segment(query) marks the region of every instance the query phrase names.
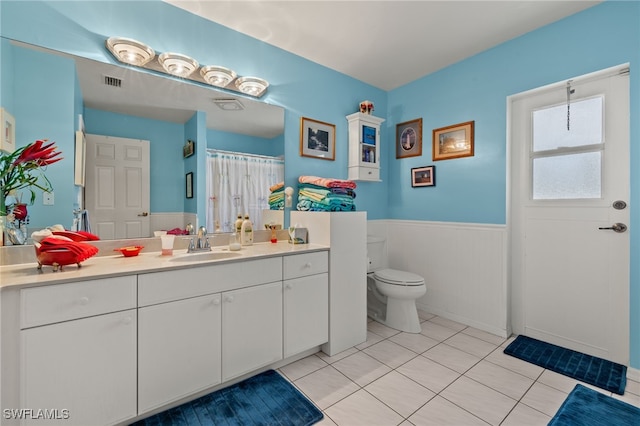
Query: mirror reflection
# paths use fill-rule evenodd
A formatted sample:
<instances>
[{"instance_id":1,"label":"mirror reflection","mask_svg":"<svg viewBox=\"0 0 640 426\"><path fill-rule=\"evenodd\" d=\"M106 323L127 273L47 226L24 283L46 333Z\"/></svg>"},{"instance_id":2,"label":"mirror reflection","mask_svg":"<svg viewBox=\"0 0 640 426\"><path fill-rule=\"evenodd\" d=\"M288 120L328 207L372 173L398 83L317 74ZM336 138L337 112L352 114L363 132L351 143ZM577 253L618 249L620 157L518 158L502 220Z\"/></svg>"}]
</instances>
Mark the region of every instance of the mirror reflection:
<instances>
[{"instance_id":1,"label":"mirror reflection","mask_svg":"<svg viewBox=\"0 0 640 426\"><path fill-rule=\"evenodd\" d=\"M56 141L68 160L67 166L73 169L75 130L84 129L86 144L85 187L75 186L73 171L67 176L57 176L52 167L50 174L56 198L55 204L44 206L40 197L30 209L31 221L29 226L35 230L59 223L70 229L78 211L85 211L92 231L102 239L152 236L154 230L185 229L188 223L206 225L208 232L231 232L238 214L249 215L256 229L264 229L264 223L283 223L284 216L279 203L273 187L284 179L284 112L282 108L171 77L157 75L122 65L108 64L3 39L3 64L8 53L14 72L2 72L2 88L13 87L13 104L19 104L15 111L18 142L31 137L27 129L20 126L38 120L41 130L59 126L60 119L41 113L42 91L17 89L34 86L20 70L51 70L61 61L70 62L77 76L47 81L49 85L73 84L65 89L75 94L71 100L57 100L74 103L65 113L65 119L74 125ZM193 154L184 149L188 141L194 141ZM149 164L139 168L137 162Z\"/></svg>"}]
</instances>

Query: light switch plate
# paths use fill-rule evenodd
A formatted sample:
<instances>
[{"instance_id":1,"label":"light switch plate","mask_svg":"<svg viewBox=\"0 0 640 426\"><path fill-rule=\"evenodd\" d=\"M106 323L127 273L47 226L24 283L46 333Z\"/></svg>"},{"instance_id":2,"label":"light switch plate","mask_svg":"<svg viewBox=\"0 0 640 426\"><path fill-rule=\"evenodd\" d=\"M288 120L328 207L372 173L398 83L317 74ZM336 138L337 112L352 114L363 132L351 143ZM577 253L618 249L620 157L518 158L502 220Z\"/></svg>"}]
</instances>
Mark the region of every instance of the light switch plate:
<instances>
[{"instance_id":1,"label":"light switch plate","mask_svg":"<svg viewBox=\"0 0 640 426\"><path fill-rule=\"evenodd\" d=\"M43 205L54 205L54 193L52 192L43 192Z\"/></svg>"}]
</instances>

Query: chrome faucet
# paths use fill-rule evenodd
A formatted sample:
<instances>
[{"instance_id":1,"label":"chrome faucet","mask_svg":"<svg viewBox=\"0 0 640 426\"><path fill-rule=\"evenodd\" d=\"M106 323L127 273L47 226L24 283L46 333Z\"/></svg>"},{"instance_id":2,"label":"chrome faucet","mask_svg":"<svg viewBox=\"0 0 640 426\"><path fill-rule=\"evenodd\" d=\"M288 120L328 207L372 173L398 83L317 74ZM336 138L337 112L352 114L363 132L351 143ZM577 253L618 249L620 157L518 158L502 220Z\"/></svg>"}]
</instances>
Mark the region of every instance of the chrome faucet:
<instances>
[{"instance_id":1,"label":"chrome faucet","mask_svg":"<svg viewBox=\"0 0 640 426\"><path fill-rule=\"evenodd\" d=\"M207 233L206 227L202 226L198 228L197 235L191 239L188 249L188 253L202 251L211 251L211 247L206 235Z\"/></svg>"}]
</instances>

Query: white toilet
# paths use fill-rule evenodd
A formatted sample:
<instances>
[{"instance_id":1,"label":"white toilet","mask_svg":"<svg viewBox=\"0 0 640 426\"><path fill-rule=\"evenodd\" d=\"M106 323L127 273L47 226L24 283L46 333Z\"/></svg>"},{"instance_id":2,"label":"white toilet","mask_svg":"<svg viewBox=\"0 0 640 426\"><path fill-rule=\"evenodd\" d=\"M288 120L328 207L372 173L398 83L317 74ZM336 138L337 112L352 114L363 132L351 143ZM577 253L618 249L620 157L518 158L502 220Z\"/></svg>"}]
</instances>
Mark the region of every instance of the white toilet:
<instances>
[{"instance_id":1,"label":"white toilet","mask_svg":"<svg viewBox=\"0 0 640 426\"><path fill-rule=\"evenodd\" d=\"M386 268L385 238L368 235L367 240L368 269L367 274L367 312L369 317L387 326L404 332L419 333L421 329L415 302L419 298L426 293L426 287L423 277L409 272Z\"/></svg>"}]
</instances>

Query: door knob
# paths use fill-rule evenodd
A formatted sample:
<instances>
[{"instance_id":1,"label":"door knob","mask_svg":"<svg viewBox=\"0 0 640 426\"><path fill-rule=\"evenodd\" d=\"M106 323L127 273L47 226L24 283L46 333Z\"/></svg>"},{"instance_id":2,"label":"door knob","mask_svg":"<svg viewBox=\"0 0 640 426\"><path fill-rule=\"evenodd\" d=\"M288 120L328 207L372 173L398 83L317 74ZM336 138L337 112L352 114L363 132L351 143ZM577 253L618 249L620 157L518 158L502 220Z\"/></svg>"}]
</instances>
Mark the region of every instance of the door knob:
<instances>
[{"instance_id":1,"label":"door knob","mask_svg":"<svg viewBox=\"0 0 640 426\"><path fill-rule=\"evenodd\" d=\"M147 212L141 212L143 213L136 215L140 217L144 217L148 216L149 213Z\"/></svg>"},{"instance_id":2,"label":"door knob","mask_svg":"<svg viewBox=\"0 0 640 426\"><path fill-rule=\"evenodd\" d=\"M608 227L600 227L597 229L602 230L612 230L618 233L622 233L626 231L627 230L627 226L625 224L621 223L614 223L612 226Z\"/></svg>"}]
</instances>

